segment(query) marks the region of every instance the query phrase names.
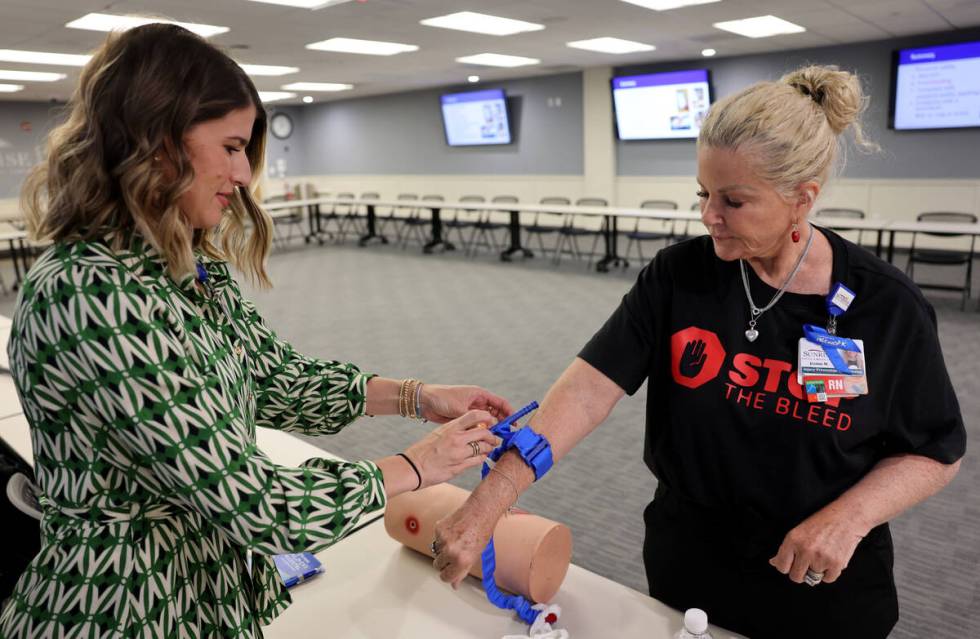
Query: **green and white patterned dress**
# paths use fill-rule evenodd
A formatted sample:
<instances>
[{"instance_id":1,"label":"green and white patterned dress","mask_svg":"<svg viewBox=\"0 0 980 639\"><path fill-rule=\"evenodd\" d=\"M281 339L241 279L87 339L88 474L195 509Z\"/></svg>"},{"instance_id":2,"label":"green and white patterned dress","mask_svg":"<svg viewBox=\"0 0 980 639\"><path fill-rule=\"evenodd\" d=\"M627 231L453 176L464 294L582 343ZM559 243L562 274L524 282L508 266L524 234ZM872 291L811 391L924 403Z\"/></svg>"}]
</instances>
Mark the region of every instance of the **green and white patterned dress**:
<instances>
[{"instance_id":1,"label":"green and white patterned dress","mask_svg":"<svg viewBox=\"0 0 980 639\"><path fill-rule=\"evenodd\" d=\"M268 555L321 549L339 540L366 514L385 504L382 475L373 462L346 463L314 458L298 469L276 465L256 447L256 425L310 434L335 433L364 412L368 376L353 365L304 357L276 337L241 293L224 262L203 259L214 287L213 299L198 289L192 275L177 283L166 275L162 257L136 234L123 252L115 252L103 241L55 244L38 259L23 283L8 348L11 366L31 430L38 484L43 492L42 548L19 581L0 619L0 637L174 637L261 636L260 624L268 623L291 603ZM246 549L254 551L251 576L246 565Z\"/></svg>"}]
</instances>

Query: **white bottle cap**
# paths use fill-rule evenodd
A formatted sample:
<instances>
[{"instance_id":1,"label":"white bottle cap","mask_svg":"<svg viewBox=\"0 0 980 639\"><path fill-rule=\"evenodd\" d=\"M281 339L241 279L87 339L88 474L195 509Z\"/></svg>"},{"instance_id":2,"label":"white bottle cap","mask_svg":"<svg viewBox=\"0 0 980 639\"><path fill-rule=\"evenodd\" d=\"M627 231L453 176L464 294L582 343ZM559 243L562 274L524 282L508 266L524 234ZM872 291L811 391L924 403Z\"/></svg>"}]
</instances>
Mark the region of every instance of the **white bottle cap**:
<instances>
[{"instance_id":1,"label":"white bottle cap","mask_svg":"<svg viewBox=\"0 0 980 639\"><path fill-rule=\"evenodd\" d=\"M684 624L686 630L691 633L697 635L705 633L708 628L708 619L707 615L703 610L696 608L692 608L685 611Z\"/></svg>"}]
</instances>

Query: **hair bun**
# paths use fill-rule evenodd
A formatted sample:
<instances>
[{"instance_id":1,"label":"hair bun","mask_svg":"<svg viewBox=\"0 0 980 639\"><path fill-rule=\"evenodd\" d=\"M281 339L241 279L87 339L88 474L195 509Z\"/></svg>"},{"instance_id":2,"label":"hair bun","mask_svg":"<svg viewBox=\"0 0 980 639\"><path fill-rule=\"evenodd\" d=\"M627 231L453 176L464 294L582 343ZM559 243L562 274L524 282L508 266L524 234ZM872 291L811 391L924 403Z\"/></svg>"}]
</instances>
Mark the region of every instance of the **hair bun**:
<instances>
[{"instance_id":1,"label":"hair bun","mask_svg":"<svg viewBox=\"0 0 980 639\"><path fill-rule=\"evenodd\" d=\"M800 94L814 101L824 112L833 131L838 134L857 122L868 101L864 94L858 76L841 70L836 66L818 66L814 65L802 68L785 75L780 81L796 89Z\"/></svg>"}]
</instances>

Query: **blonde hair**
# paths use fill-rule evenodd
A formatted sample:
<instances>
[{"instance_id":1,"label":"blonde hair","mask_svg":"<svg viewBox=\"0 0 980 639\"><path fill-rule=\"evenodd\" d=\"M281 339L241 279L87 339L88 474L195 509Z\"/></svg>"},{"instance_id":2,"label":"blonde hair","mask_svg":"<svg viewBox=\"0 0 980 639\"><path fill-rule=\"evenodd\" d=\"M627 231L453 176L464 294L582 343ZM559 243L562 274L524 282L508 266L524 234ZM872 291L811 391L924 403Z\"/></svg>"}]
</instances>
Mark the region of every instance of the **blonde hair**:
<instances>
[{"instance_id":1,"label":"blonde hair","mask_svg":"<svg viewBox=\"0 0 980 639\"><path fill-rule=\"evenodd\" d=\"M878 146L866 138L859 120L868 103L857 76L833 66L808 66L784 75L778 82L759 82L712 105L700 131L697 145L744 151L754 160L754 167L762 178L785 196L789 196L803 183L812 181L822 186L843 166L841 138L845 130L851 129L857 148L868 151L877 150Z\"/></svg>"},{"instance_id":2,"label":"blonde hair","mask_svg":"<svg viewBox=\"0 0 980 639\"><path fill-rule=\"evenodd\" d=\"M238 64L198 36L175 25L153 24L110 35L83 69L76 89L67 106L68 118L48 135L46 160L34 168L22 187L21 202L31 237L36 240L77 241L113 236L114 248L122 248L126 237L136 230L164 257L171 277L178 278L194 271L195 249L213 258L228 260L261 286L271 286L264 267L272 239L272 222L247 188L238 188L217 229L193 230L177 199L190 188L195 176L182 138L193 125L221 117L240 108L255 107L256 117L245 153L255 175L262 174L267 117L254 85Z\"/></svg>"}]
</instances>

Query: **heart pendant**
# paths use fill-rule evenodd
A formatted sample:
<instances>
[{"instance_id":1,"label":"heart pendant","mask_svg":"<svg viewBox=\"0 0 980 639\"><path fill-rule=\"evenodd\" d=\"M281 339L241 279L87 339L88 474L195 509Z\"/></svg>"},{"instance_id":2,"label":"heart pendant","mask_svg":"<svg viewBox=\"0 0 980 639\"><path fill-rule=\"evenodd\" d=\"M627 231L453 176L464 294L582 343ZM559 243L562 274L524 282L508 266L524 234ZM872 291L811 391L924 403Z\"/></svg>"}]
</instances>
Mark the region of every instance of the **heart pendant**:
<instances>
[{"instance_id":1,"label":"heart pendant","mask_svg":"<svg viewBox=\"0 0 980 639\"><path fill-rule=\"evenodd\" d=\"M758 330L753 329L745 330L745 336L750 342L754 342L757 338L759 334Z\"/></svg>"}]
</instances>

